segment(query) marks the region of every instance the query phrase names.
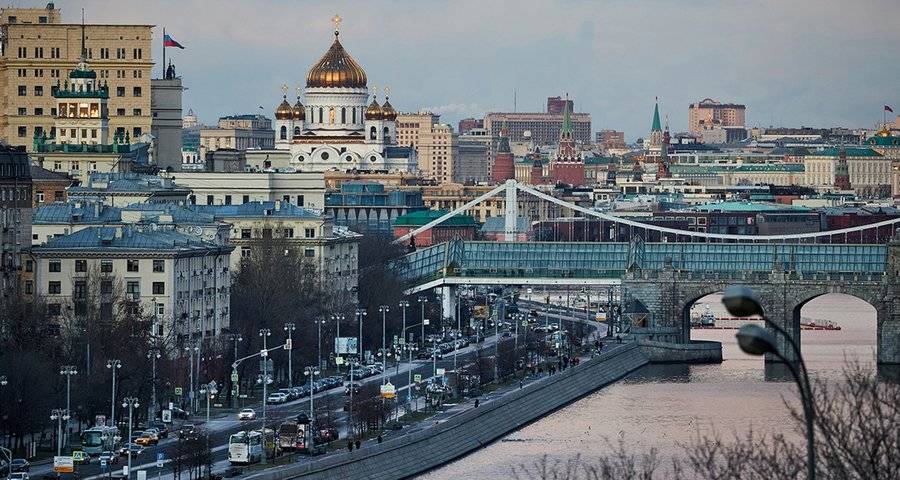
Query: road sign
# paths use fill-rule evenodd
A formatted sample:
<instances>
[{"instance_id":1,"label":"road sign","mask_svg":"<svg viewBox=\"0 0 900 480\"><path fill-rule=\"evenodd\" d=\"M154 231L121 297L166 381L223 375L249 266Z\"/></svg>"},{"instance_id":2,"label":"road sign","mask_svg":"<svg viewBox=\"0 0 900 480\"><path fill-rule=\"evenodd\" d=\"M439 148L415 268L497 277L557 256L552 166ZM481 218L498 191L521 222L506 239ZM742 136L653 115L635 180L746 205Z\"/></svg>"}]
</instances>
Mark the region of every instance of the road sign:
<instances>
[{"instance_id":1,"label":"road sign","mask_svg":"<svg viewBox=\"0 0 900 480\"><path fill-rule=\"evenodd\" d=\"M174 389L174 393L176 396L180 396L183 394L183 390L182 387L175 387Z\"/></svg>"},{"instance_id":2,"label":"road sign","mask_svg":"<svg viewBox=\"0 0 900 480\"><path fill-rule=\"evenodd\" d=\"M291 338L287 338L284 345L284 349L287 350L291 350L292 348L292 340Z\"/></svg>"},{"instance_id":3,"label":"road sign","mask_svg":"<svg viewBox=\"0 0 900 480\"><path fill-rule=\"evenodd\" d=\"M170 409L165 409L161 411L161 418L163 423L171 423L172 421L172 410Z\"/></svg>"},{"instance_id":4,"label":"road sign","mask_svg":"<svg viewBox=\"0 0 900 480\"><path fill-rule=\"evenodd\" d=\"M72 456L55 456L54 458L53 471L59 473L74 473L74 460Z\"/></svg>"},{"instance_id":5,"label":"road sign","mask_svg":"<svg viewBox=\"0 0 900 480\"><path fill-rule=\"evenodd\" d=\"M429 319L424 319L423 321L423 325L428 326L430 323Z\"/></svg>"},{"instance_id":6,"label":"road sign","mask_svg":"<svg viewBox=\"0 0 900 480\"><path fill-rule=\"evenodd\" d=\"M436 375L444 375L445 373L445 369L443 368L437 368L436 371Z\"/></svg>"},{"instance_id":7,"label":"road sign","mask_svg":"<svg viewBox=\"0 0 900 480\"><path fill-rule=\"evenodd\" d=\"M137 480L146 480L147 478L147 474L146 470L139 470L136 472Z\"/></svg>"},{"instance_id":8,"label":"road sign","mask_svg":"<svg viewBox=\"0 0 900 480\"><path fill-rule=\"evenodd\" d=\"M156 461L156 466L161 469L164 465L164 461L165 457L163 452L158 452L157 454Z\"/></svg>"},{"instance_id":9,"label":"road sign","mask_svg":"<svg viewBox=\"0 0 900 480\"><path fill-rule=\"evenodd\" d=\"M346 362L344 362L344 358L340 356L336 356L335 359L336 366L337 365L342 365Z\"/></svg>"},{"instance_id":10,"label":"road sign","mask_svg":"<svg viewBox=\"0 0 900 480\"><path fill-rule=\"evenodd\" d=\"M237 372L233 372L230 377L231 381L233 382L237 382L239 381L239 377Z\"/></svg>"},{"instance_id":11,"label":"road sign","mask_svg":"<svg viewBox=\"0 0 900 480\"><path fill-rule=\"evenodd\" d=\"M358 337L335 337L335 353L340 355L341 354L355 354L358 350Z\"/></svg>"},{"instance_id":12,"label":"road sign","mask_svg":"<svg viewBox=\"0 0 900 480\"><path fill-rule=\"evenodd\" d=\"M100 465L104 472L106 470L107 464L107 459L105 458L101 458L100 461Z\"/></svg>"},{"instance_id":13,"label":"road sign","mask_svg":"<svg viewBox=\"0 0 900 480\"><path fill-rule=\"evenodd\" d=\"M422 375L420 374L414 374L413 377L414 382L421 382L422 378Z\"/></svg>"}]
</instances>

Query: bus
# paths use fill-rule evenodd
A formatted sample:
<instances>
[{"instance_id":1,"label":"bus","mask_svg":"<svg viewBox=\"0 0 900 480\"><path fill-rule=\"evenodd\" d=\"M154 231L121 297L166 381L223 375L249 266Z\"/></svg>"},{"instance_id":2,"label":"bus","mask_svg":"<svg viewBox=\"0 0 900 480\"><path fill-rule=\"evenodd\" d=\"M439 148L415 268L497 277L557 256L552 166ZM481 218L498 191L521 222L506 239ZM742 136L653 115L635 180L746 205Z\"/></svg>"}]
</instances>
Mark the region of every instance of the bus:
<instances>
[{"instance_id":1,"label":"bus","mask_svg":"<svg viewBox=\"0 0 900 480\"><path fill-rule=\"evenodd\" d=\"M295 420L285 422L280 425L278 435L278 444L281 450L286 451L296 451L305 452L306 448L307 438L306 425Z\"/></svg>"},{"instance_id":2,"label":"bus","mask_svg":"<svg viewBox=\"0 0 900 480\"><path fill-rule=\"evenodd\" d=\"M109 426L98 426L85 430L81 435L81 449L87 454L91 456L97 456L106 451L116 451L120 446L121 440L119 432L117 427Z\"/></svg>"},{"instance_id":3,"label":"bus","mask_svg":"<svg viewBox=\"0 0 900 480\"><path fill-rule=\"evenodd\" d=\"M257 431L242 431L231 435L229 439L228 454L228 460L232 465L258 463L261 459L262 453L262 434Z\"/></svg>"}]
</instances>

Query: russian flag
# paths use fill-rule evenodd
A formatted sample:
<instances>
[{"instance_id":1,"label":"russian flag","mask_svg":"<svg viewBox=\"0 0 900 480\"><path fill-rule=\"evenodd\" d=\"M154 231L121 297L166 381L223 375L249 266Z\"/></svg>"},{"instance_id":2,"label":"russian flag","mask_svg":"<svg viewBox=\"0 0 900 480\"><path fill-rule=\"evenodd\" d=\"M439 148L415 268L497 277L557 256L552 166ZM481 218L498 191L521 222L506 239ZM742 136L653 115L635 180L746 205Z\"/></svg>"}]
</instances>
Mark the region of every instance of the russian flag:
<instances>
[{"instance_id":1,"label":"russian flag","mask_svg":"<svg viewBox=\"0 0 900 480\"><path fill-rule=\"evenodd\" d=\"M164 47L176 47L182 49L186 48L172 38L169 34L165 34L164 37Z\"/></svg>"}]
</instances>

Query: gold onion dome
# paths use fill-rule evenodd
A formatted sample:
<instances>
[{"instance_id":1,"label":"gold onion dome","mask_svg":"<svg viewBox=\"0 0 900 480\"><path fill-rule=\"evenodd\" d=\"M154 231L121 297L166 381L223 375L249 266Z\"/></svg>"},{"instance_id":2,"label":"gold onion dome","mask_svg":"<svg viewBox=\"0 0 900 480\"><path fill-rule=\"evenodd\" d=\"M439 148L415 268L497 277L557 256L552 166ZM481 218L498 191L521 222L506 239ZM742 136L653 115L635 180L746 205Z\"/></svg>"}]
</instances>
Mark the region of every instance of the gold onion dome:
<instances>
[{"instance_id":1,"label":"gold onion dome","mask_svg":"<svg viewBox=\"0 0 900 480\"><path fill-rule=\"evenodd\" d=\"M378 103L376 98L373 95L373 99L371 103L367 108L365 112L365 120L380 120L384 118L384 112L382 108Z\"/></svg>"},{"instance_id":2,"label":"gold onion dome","mask_svg":"<svg viewBox=\"0 0 900 480\"><path fill-rule=\"evenodd\" d=\"M384 120L395 121L398 114L389 101L389 97L386 97L385 102L381 107Z\"/></svg>"},{"instance_id":3,"label":"gold onion dome","mask_svg":"<svg viewBox=\"0 0 900 480\"><path fill-rule=\"evenodd\" d=\"M339 32L335 31L335 38L330 48L308 73L306 87L366 88L367 78L363 69L345 50L339 41Z\"/></svg>"},{"instance_id":4,"label":"gold onion dome","mask_svg":"<svg viewBox=\"0 0 900 480\"><path fill-rule=\"evenodd\" d=\"M293 115L292 107L287 101L285 95L282 101L277 108L275 112L275 117L279 120L290 120Z\"/></svg>"},{"instance_id":5,"label":"gold onion dome","mask_svg":"<svg viewBox=\"0 0 900 480\"><path fill-rule=\"evenodd\" d=\"M304 107L300 101L299 96L297 100L292 109L293 120L305 120L305 111Z\"/></svg>"}]
</instances>

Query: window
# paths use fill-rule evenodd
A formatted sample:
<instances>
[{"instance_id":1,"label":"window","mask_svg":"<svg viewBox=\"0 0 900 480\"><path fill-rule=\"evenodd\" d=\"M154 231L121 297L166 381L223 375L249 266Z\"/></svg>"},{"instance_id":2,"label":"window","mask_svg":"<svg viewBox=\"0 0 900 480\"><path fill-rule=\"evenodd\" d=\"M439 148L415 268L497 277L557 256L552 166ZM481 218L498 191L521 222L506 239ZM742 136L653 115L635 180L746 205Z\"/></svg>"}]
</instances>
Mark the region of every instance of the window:
<instances>
[{"instance_id":1,"label":"window","mask_svg":"<svg viewBox=\"0 0 900 480\"><path fill-rule=\"evenodd\" d=\"M48 294L54 295L58 295L61 294L61 282L59 281L52 281L48 282Z\"/></svg>"},{"instance_id":2,"label":"window","mask_svg":"<svg viewBox=\"0 0 900 480\"><path fill-rule=\"evenodd\" d=\"M247 228L243 228L245 229L241 229L240 239L248 239L252 238L251 233L251 229Z\"/></svg>"},{"instance_id":3,"label":"window","mask_svg":"<svg viewBox=\"0 0 900 480\"><path fill-rule=\"evenodd\" d=\"M117 97L124 97L125 95L125 87L121 86L117 86L119 87L116 87L116 93ZM124 109L120 109L123 111L122 115L124 115Z\"/></svg>"},{"instance_id":4,"label":"window","mask_svg":"<svg viewBox=\"0 0 900 480\"><path fill-rule=\"evenodd\" d=\"M25 288L25 294L32 295L34 290L33 285L33 281L29 280L28 279L25 283L24 290Z\"/></svg>"},{"instance_id":5,"label":"window","mask_svg":"<svg viewBox=\"0 0 900 480\"><path fill-rule=\"evenodd\" d=\"M140 116L142 115L142 111L140 108L136 108L134 109L133 110L133 116Z\"/></svg>"},{"instance_id":6,"label":"window","mask_svg":"<svg viewBox=\"0 0 900 480\"><path fill-rule=\"evenodd\" d=\"M26 96L27 94L27 86L23 85L19 85L18 88L18 96Z\"/></svg>"},{"instance_id":7,"label":"window","mask_svg":"<svg viewBox=\"0 0 900 480\"><path fill-rule=\"evenodd\" d=\"M156 273L163 273L165 269L164 268L164 260L153 260L153 272Z\"/></svg>"},{"instance_id":8,"label":"window","mask_svg":"<svg viewBox=\"0 0 900 480\"><path fill-rule=\"evenodd\" d=\"M135 260L129 259L126 263L127 267L127 269L126 267L127 272L139 272L139 260Z\"/></svg>"},{"instance_id":9,"label":"window","mask_svg":"<svg viewBox=\"0 0 900 480\"><path fill-rule=\"evenodd\" d=\"M163 316L165 313L165 304L161 303L157 303L156 306L156 315L159 316ZM160 333L159 333L161 336L161 330L162 326L160 324Z\"/></svg>"},{"instance_id":10,"label":"window","mask_svg":"<svg viewBox=\"0 0 900 480\"><path fill-rule=\"evenodd\" d=\"M153 282L152 285L152 293L155 295L164 295L165 293L165 283L163 282Z\"/></svg>"},{"instance_id":11,"label":"window","mask_svg":"<svg viewBox=\"0 0 900 480\"><path fill-rule=\"evenodd\" d=\"M36 107L34 110L34 115L44 115L43 108Z\"/></svg>"},{"instance_id":12,"label":"window","mask_svg":"<svg viewBox=\"0 0 900 480\"><path fill-rule=\"evenodd\" d=\"M138 48L134 49L133 50L133 58L136 59L142 59L142 49Z\"/></svg>"},{"instance_id":13,"label":"window","mask_svg":"<svg viewBox=\"0 0 900 480\"><path fill-rule=\"evenodd\" d=\"M225 195L224 200L225 205L231 205L232 203L232 199L231 195Z\"/></svg>"},{"instance_id":14,"label":"window","mask_svg":"<svg viewBox=\"0 0 900 480\"><path fill-rule=\"evenodd\" d=\"M304 204L304 196L302 195L297 195L297 205L299 206L303 206Z\"/></svg>"},{"instance_id":15,"label":"window","mask_svg":"<svg viewBox=\"0 0 900 480\"><path fill-rule=\"evenodd\" d=\"M34 95L37 96L43 96L43 86L35 86L34 89Z\"/></svg>"},{"instance_id":16,"label":"window","mask_svg":"<svg viewBox=\"0 0 900 480\"><path fill-rule=\"evenodd\" d=\"M241 258L245 259L251 257L251 251L250 247L241 247Z\"/></svg>"},{"instance_id":17,"label":"window","mask_svg":"<svg viewBox=\"0 0 900 480\"><path fill-rule=\"evenodd\" d=\"M134 86L136 87L133 87L133 96L136 97L141 97L142 95L142 88L138 86Z\"/></svg>"},{"instance_id":18,"label":"window","mask_svg":"<svg viewBox=\"0 0 900 480\"><path fill-rule=\"evenodd\" d=\"M206 204L209 205L213 205L214 203L214 199L213 195L207 195L206 200Z\"/></svg>"},{"instance_id":19,"label":"window","mask_svg":"<svg viewBox=\"0 0 900 480\"><path fill-rule=\"evenodd\" d=\"M111 273L113 270L113 264L111 260L101 260L100 265L100 269L101 273Z\"/></svg>"},{"instance_id":20,"label":"window","mask_svg":"<svg viewBox=\"0 0 900 480\"><path fill-rule=\"evenodd\" d=\"M44 24L48 23L48 17L46 16L39 16L38 21L39 19L39 23Z\"/></svg>"},{"instance_id":21,"label":"window","mask_svg":"<svg viewBox=\"0 0 900 480\"><path fill-rule=\"evenodd\" d=\"M125 116L126 112L125 108L117 108L116 111L116 115L119 116Z\"/></svg>"},{"instance_id":22,"label":"window","mask_svg":"<svg viewBox=\"0 0 900 480\"><path fill-rule=\"evenodd\" d=\"M268 239L272 238L272 229L270 228L264 228L262 231L262 237Z\"/></svg>"},{"instance_id":23,"label":"window","mask_svg":"<svg viewBox=\"0 0 900 480\"><path fill-rule=\"evenodd\" d=\"M15 16L8 16L8 23L12 24L17 23L17 17Z\"/></svg>"},{"instance_id":24,"label":"window","mask_svg":"<svg viewBox=\"0 0 900 480\"><path fill-rule=\"evenodd\" d=\"M293 238L294 236L294 229L292 228L285 228L284 231L284 237L287 238Z\"/></svg>"},{"instance_id":25,"label":"window","mask_svg":"<svg viewBox=\"0 0 900 480\"><path fill-rule=\"evenodd\" d=\"M57 272L55 273L61 272L61 261L59 260L50 260L48 266L48 271L51 272Z\"/></svg>"},{"instance_id":26,"label":"window","mask_svg":"<svg viewBox=\"0 0 900 480\"><path fill-rule=\"evenodd\" d=\"M48 315L53 316L57 316L61 315L61 305L57 303L51 303L47 305L47 309Z\"/></svg>"},{"instance_id":27,"label":"window","mask_svg":"<svg viewBox=\"0 0 900 480\"><path fill-rule=\"evenodd\" d=\"M286 126L281 126L280 129L280 140L286 140L287 138L287 130Z\"/></svg>"},{"instance_id":28,"label":"window","mask_svg":"<svg viewBox=\"0 0 900 480\"><path fill-rule=\"evenodd\" d=\"M78 273L83 273L87 272L87 261L85 260L75 260L75 272Z\"/></svg>"},{"instance_id":29,"label":"window","mask_svg":"<svg viewBox=\"0 0 900 480\"><path fill-rule=\"evenodd\" d=\"M127 281L126 288L126 294L129 299L137 299L140 295L140 282L135 280Z\"/></svg>"},{"instance_id":30,"label":"window","mask_svg":"<svg viewBox=\"0 0 900 480\"><path fill-rule=\"evenodd\" d=\"M307 258L311 258L315 257L315 250L313 249L305 249L304 254L305 257Z\"/></svg>"},{"instance_id":31,"label":"window","mask_svg":"<svg viewBox=\"0 0 900 480\"><path fill-rule=\"evenodd\" d=\"M27 115L27 108L25 107L19 107L18 110L18 115L22 116Z\"/></svg>"},{"instance_id":32,"label":"window","mask_svg":"<svg viewBox=\"0 0 900 480\"><path fill-rule=\"evenodd\" d=\"M250 199L249 195L243 195L242 199L242 203L249 203Z\"/></svg>"},{"instance_id":33,"label":"window","mask_svg":"<svg viewBox=\"0 0 900 480\"><path fill-rule=\"evenodd\" d=\"M34 268L34 265L33 260L26 260L25 268L26 272L33 272Z\"/></svg>"},{"instance_id":34,"label":"window","mask_svg":"<svg viewBox=\"0 0 900 480\"><path fill-rule=\"evenodd\" d=\"M134 127L133 130L132 138L136 139L138 137L142 134L142 128L140 127Z\"/></svg>"},{"instance_id":35,"label":"window","mask_svg":"<svg viewBox=\"0 0 900 480\"><path fill-rule=\"evenodd\" d=\"M315 238L315 229L313 228L305 228L305 230L304 234L305 238Z\"/></svg>"},{"instance_id":36,"label":"window","mask_svg":"<svg viewBox=\"0 0 900 480\"><path fill-rule=\"evenodd\" d=\"M102 295L111 295L113 291L113 284L111 280L102 280L100 286L100 291Z\"/></svg>"},{"instance_id":37,"label":"window","mask_svg":"<svg viewBox=\"0 0 900 480\"><path fill-rule=\"evenodd\" d=\"M78 299L82 299L86 298L87 294L87 285L85 281L76 281L73 285L73 298Z\"/></svg>"},{"instance_id":38,"label":"window","mask_svg":"<svg viewBox=\"0 0 900 480\"><path fill-rule=\"evenodd\" d=\"M43 58L43 47L35 47L34 52L35 50L35 58Z\"/></svg>"}]
</instances>

